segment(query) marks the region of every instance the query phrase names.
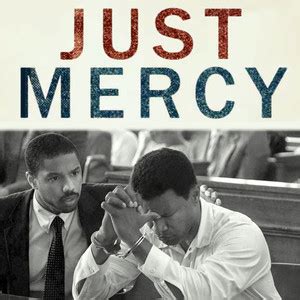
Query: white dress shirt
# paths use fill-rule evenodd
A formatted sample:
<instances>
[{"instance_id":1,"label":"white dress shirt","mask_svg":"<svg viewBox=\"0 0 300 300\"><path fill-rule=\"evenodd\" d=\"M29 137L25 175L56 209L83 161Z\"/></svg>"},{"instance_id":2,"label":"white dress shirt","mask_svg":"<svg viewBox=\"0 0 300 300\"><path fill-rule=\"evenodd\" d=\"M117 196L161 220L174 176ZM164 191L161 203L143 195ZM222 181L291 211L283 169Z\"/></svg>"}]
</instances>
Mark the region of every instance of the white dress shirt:
<instances>
[{"instance_id":1,"label":"white dress shirt","mask_svg":"<svg viewBox=\"0 0 300 300\"><path fill-rule=\"evenodd\" d=\"M56 215L43 208L37 201L34 195L31 206L29 218L29 264L30 286L30 296L35 297L41 297L44 289L46 268L48 258L48 254L53 237L53 232L50 228L52 222ZM65 265L65 291L66 299L72 299L72 293L71 295L73 273L76 265L80 257L87 248L87 242L80 223L78 215L78 209L70 213L62 213L58 216L64 221L64 225L62 228L62 235L64 247Z\"/></svg>"},{"instance_id":2,"label":"white dress shirt","mask_svg":"<svg viewBox=\"0 0 300 300\"><path fill-rule=\"evenodd\" d=\"M275 287L270 269L271 265L268 247L261 231L247 216L206 202L201 199L201 220L198 232L186 253L180 246L167 246L157 238L153 230L146 226L142 229L146 234L146 238L154 245L151 249L144 264L139 265L133 254L124 259L111 255L103 265L97 265L89 247L81 258L75 270L73 282L73 298L78 299L106 299L131 282L135 280L142 271L152 282L163 299L176 299L166 284L167 281L180 289L185 299L214 299L218 300L225 299L281 299ZM79 294L78 285L81 280L86 280Z\"/></svg>"}]
</instances>

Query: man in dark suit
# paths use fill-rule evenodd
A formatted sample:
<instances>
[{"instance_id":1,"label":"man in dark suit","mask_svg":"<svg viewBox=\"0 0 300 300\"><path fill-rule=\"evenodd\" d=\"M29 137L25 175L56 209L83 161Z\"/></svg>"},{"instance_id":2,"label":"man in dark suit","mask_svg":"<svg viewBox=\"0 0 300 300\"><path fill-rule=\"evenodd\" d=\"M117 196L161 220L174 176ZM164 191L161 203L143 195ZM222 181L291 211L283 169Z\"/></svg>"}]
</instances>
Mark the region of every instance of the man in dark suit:
<instances>
[{"instance_id":1,"label":"man in dark suit","mask_svg":"<svg viewBox=\"0 0 300 300\"><path fill-rule=\"evenodd\" d=\"M100 205L111 188L101 185L82 185L82 176L78 153L76 148L71 141L61 135L53 133L48 133L36 137L29 143L25 152L25 160L27 169L26 178L33 189L0 198L0 291L11 294L36 297L42 297L50 299L71 299L71 288L74 269L78 260L90 243L90 237L93 232L99 229L104 215ZM64 291L57 295L59 289ZM61 265L57 267L58 260ZM58 253L62 254L60 258ZM64 276L59 273L63 272Z\"/></svg>"}]
</instances>

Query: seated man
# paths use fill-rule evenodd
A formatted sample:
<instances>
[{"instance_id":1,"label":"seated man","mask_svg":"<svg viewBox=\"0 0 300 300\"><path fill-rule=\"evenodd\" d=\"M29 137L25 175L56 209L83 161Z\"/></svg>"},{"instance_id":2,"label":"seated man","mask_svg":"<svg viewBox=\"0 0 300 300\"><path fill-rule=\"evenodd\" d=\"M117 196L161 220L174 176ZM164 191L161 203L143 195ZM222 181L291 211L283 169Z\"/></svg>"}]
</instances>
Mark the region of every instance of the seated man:
<instances>
[{"instance_id":1,"label":"seated man","mask_svg":"<svg viewBox=\"0 0 300 300\"><path fill-rule=\"evenodd\" d=\"M90 235L99 228L104 213L100 205L109 189L99 185L82 185L82 175L78 151L71 141L60 134L49 133L38 136L29 142L25 152L25 160L27 168L26 178L33 189L0 198L0 292L23 296L42 297L46 299L72 299L71 289L74 269L81 255L87 248L90 242Z\"/></svg>"},{"instance_id":2,"label":"seated man","mask_svg":"<svg viewBox=\"0 0 300 300\"><path fill-rule=\"evenodd\" d=\"M267 245L261 230L245 215L205 202L200 198L195 176L191 164L184 154L178 151L166 148L148 153L137 162L132 173L130 185L124 189L120 187L109 193L101 206L106 210L101 229L92 235L92 244L82 256L75 270L73 284L73 296L77 299L107 299L123 288L131 285L141 273L149 278L162 298L171 299L280 299L272 278L270 257ZM121 249L117 254L118 240L122 240ZM136 203L140 203L146 213L141 212Z\"/></svg>"},{"instance_id":3,"label":"seated man","mask_svg":"<svg viewBox=\"0 0 300 300\"><path fill-rule=\"evenodd\" d=\"M268 157L271 155L269 139L266 132L262 131L231 131L217 130L211 132L206 154L206 160L210 162L207 175L215 177L224 177L248 179L263 180L265 177L268 167Z\"/></svg>"}]
</instances>

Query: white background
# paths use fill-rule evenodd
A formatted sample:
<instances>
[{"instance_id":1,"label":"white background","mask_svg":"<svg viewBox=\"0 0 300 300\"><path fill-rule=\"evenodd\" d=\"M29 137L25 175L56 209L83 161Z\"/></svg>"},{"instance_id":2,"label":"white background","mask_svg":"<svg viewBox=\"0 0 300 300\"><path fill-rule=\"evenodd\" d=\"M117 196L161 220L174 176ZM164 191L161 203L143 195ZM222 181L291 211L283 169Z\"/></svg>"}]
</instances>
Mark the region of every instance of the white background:
<instances>
[{"instance_id":1,"label":"white background","mask_svg":"<svg viewBox=\"0 0 300 300\"><path fill-rule=\"evenodd\" d=\"M180 1L155 0L147 1L112 0L102 1L66 1L56 0L46 1L30 0L24 1L8 0L2 2L2 15L0 19L1 52L0 61L0 129L23 129L27 128L60 129L64 128L79 129L127 128L134 129L144 128L199 129L211 128L260 129L300 129L299 81L300 25L299 16L300 0L196 1L192 0ZM69 67L71 71L71 119L60 119L60 90L59 85L47 119L41 118L35 98L30 86L29 91L29 119L20 119L20 67L35 67L45 95L56 67ZM173 97L180 119L171 119L161 98L150 99L150 119L140 118L140 67L168 67L173 69L179 74L181 81L180 89ZM177 6L190 14L190 20L183 21L178 17L167 17L167 24L186 31L193 37L194 45L192 53L184 59L171 61L158 57L153 50L153 46L161 44L166 50L179 51L183 48L181 41L168 38L159 34L155 27L155 19L160 10ZM123 67L123 76L102 78L102 88L119 88L119 97L101 98L102 109L124 109L124 119L90 119L90 67ZM121 52L129 49L130 35L130 8L139 8L139 45L137 53L130 59L121 61L113 60L105 55L102 44L102 8L113 8L114 47ZM236 102L232 111L227 117L218 120L206 118L198 109L195 97L195 87L198 76L207 68L217 65L228 70L233 76L235 84L227 87L221 77L214 76L208 81L206 97L209 105L213 110L222 108L227 98ZM286 67L287 71L273 95L272 119L261 119L261 96L246 71L245 67L256 67L268 86L279 67ZM218 19L214 17L205 17L205 8L242 8L242 17L229 17L229 59L218 59ZM73 21L75 8L84 8L85 17L84 50L79 58L72 60L60 60L60 52L73 50ZM152 80L154 89L168 87L169 80Z\"/></svg>"}]
</instances>

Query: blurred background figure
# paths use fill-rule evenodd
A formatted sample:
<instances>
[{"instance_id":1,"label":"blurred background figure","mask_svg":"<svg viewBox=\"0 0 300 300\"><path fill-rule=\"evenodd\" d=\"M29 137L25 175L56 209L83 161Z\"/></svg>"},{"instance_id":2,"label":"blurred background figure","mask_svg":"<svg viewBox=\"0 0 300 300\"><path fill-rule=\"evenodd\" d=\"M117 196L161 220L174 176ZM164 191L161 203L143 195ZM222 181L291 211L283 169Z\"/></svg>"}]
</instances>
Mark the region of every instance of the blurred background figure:
<instances>
[{"instance_id":1,"label":"blurred background figure","mask_svg":"<svg viewBox=\"0 0 300 300\"><path fill-rule=\"evenodd\" d=\"M22 169L25 170L23 160L23 154L25 146L30 139L29 132L23 131L1 131L0 134L0 180L1 184L0 189L0 196L5 196L14 191L14 187L13 186L16 181L20 180L20 176L24 182L25 179L25 173L22 174ZM25 187L27 187L27 183L25 183Z\"/></svg>"},{"instance_id":2,"label":"blurred background figure","mask_svg":"<svg viewBox=\"0 0 300 300\"><path fill-rule=\"evenodd\" d=\"M182 133L184 138L189 142L191 154L191 160L194 161L205 161L206 159L206 155L210 138L211 131L185 131Z\"/></svg>"},{"instance_id":3,"label":"blurred background figure","mask_svg":"<svg viewBox=\"0 0 300 300\"><path fill-rule=\"evenodd\" d=\"M151 151L159 149L165 147L174 149L183 152L189 159L193 159L192 158L191 150L189 142L184 139L181 131L163 131L153 130L149 131L143 130L138 133L138 144L136 153L133 159L132 164L133 165L137 162L140 157Z\"/></svg>"},{"instance_id":4,"label":"blurred background figure","mask_svg":"<svg viewBox=\"0 0 300 300\"><path fill-rule=\"evenodd\" d=\"M87 155L83 173L83 182L95 183L99 182L103 182L105 179L105 172L111 170L111 160L112 142L112 138L110 133L106 131L89 131L87 139Z\"/></svg>"},{"instance_id":5,"label":"blurred background figure","mask_svg":"<svg viewBox=\"0 0 300 300\"><path fill-rule=\"evenodd\" d=\"M129 130L112 130L108 132L110 132L112 140L111 159L111 164L117 166L130 166L132 165L132 161L137 150L138 142L138 140L136 134Z\"/></svg>"},{"instance_id":6,"label":"blurred background figure","mask_svg":"<svg viewBox=\"0 0 300 300\"><path fill-rule=\"evenodd\" d=\"M256 180L264 179L268 166L268 158L271 154L270 146L270 142L266 132L255 131L212 131L207 151L206 157L210 164L208 171L208 176L237 178L250 179L258 179Z\"/></svg>"},{"instance_id":7,"label":"blurred background figure","mask_svg":"<svg viewBox=\"0 0 300 300\"><path fill-rule=\"evenodd\" d=\"M131 130L108 130L106 131L90 131L88 134L87 158L84 170L84 182L97 183L105 181L105 172L114 170L116 166L120 168L125 167L130 167L137 148L137 137Z\"/></svg>"}]
</instances>

